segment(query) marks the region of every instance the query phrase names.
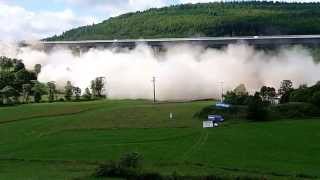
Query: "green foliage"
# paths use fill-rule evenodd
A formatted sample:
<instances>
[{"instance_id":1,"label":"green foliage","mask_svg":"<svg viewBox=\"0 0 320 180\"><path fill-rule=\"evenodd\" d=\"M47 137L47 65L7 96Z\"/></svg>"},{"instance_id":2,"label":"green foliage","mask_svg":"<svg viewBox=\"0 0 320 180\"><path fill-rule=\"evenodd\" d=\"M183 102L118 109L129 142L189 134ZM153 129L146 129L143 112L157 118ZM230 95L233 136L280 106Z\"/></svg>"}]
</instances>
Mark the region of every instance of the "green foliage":
<instances>
[{"instance_id":1,"label":"green foliage","mask_svg":"<svg viewBox=\"0 0 320 180\"><path fill-rule=\"evenodd\" d=\"M212 105L205 107L198 112L194 114L194 118L195 117L202 119L202 120L207 119L208 115L212 114L216 114L221 115L227 120L234 119L243 119L247 118L247 106L242 106L234 105L229 108L217 108L216 106Z\"/></svg>"},{"instance_id":2,"label":"green foliage","mask_svg":"<svg viewBox=\"0 0 320 180\"><path fill-rule=\"evenodd\" d=\"M320 107L320 102L319 104L320 96L320 84L319 82L314 85L310 87L305 86L301 86L297 89L291 90L288 98L290 102L300 102L311 103L319 107Z\"/></svg>"},{"instance_id":3,"label":"green foliage","mask_svg":"<svg viewBox=\"0 0 320 180\"><path fill-rule=\"evenodd\" d=\"M224 102L229 103L227 104L238 105L244 105L248 104L248 100L249 96L248 94L238 95L233 91L228 91L224 96Z\"/></svg>"},{"instance_id":4,"label":"green foliage","mask_svg":"<svg viewBox=\"0 0 320 180\"><path fill-rule=\"evenodd\" d=\"M291 80L283 80L281 83L280 87L278 91L279 95L281 95L280 103L288 103L290 100L290 95L293 90L293 84Z\"/></svg>"},{"instance_id":5,"label":"green foliage","mask_svg":"<svg viewBox=\"0 0 320 180\"><path fill-rule=\"evenodd\" d=\"M22 98L24 102L29 102L29 97L31 93L32 83L33 81L37 80L37 76L34 72L26 70L22 60L14 59L2 56L1 58L0 56L0 89L2 92L2 100L1 104L14 104L19 103L19 98L22 94Z\"/></svg>"},{"instance_id":6,"label":"green foliage","mask_svg":"<svg viewBox=\"0 0 320 180\"><path fill-rule=\"evenodd\" d=\"M255 95L251 97L250 98L248 105L248 111L247 118L250 120L258 121L262 121L267 120L268 112L259 94L260 93L255 93Z\"/></svg>"},{"instance_id":7,"label":"green foliage","mask_svg":"<svg viewBox=\"0 0 320 180\"><path fill-rule=\"evenodd\" d=\"M77 101L80 100L81 96L81 88L78 87L74 87L73 90L73 92L75 96L75 98Z\"/></svg>"},{"instance_id":8,"label":"green foliage","mask_svg":"<svg viewBox=\"0 0 320 180\"><path fill-rule=\"evenodd\" d=\"M260 91L260 94L263 100L263 101L268 102L270 103L273 97L274 98L275 98L277 94L276 91L276 89L272 87L263 86Z\"/></svg>"},{"instance_id":9,"label":"green foliage","mask_svg":"<svg viewBox=\"0 0 320 180\"><path fill-rule=\"evenodd\" d=\"M0 90L0 94L2 95L3 104L7 104L16 103L10 98L14 98L15 101L16 99L16 97L20 95L19 94L13 87L9 86L5 86L4 88Z\"/></svg>"},{"instance_id":10,"label":"green foliage","mask_svg":"<svg viewBox=\"0 0 320 180\"><path fill-rule=\"evenodd\" d=\"M49 95L48 93L49 97L48 98L49 102L53 102L55 100L55 96L57 91L56 89L56 85L55 82L49 82L47 83L48 89L48 91Z\"/></svg>"},{"instance_id":11,"label":"green foliage","mask_svg":"<svg viewBox=\"0 0 320 180\"><path fill-rule=\"evenodd\" d=\"M104 164L102 164L96 169L95 176L98 177L135 177L141 172L139 171L142 166L142 159L143 159L141 154L134 152L136 153L131 153L125 154L122 156L118 162L112 161L110 161Z\"/></svg>"},{"instance_id":12,"label":"green foliage","mask_svg":"<svg viewBox=\"0 0 320 180\"><path fill-rule=\"evenodd\" d=\"M224 102L229 103L227 104L238 105L246 105L248 102L249 95L244 84L240 84L240 85L236 87L233 91L228 91L224 96Z\"/></svg>"},{"instance_id":13,"label":"green foliage","mask_svg":"<svg viewBox=\"0 0 320 180\"><path fill-rule=\"evenodd\" d=\"M91 81L91 87L92 93L95 98L101 98L105 95L103 95L103 91L105 90L105 77L99 77L95 78L95 79Z\"/></svg>"},{"instance_id":14,"label":"green foliage","mask_svg":"<svg viewBox=\"0 0 320 180\"><path fill-rule=\"evenodd\" d=\"M67 83L65 87L65 93L64 91L65 97L65 98L67 101L71 101L73 93L73 86L70 81L67 81Z\"/></svg>"},{"instance_id":15,"label":"green foliage","mask_svg":"<svg viewBox=\"0 0 320 180\"><path fill-rule=\"evenodd\" d=\"M42 64L37 64L34 66L34 70L37 75L39 75L41 71L42 66L40 65Z\"/></svg>"},{"instance_id":16,"label":"green foliage","mask_svg":"<svg viewBox=\"0 0 320 180\"><path fill-rule=\"evenodd\" d=\"M131 168L140 168L142 165L143 156L140 154L136 152L131 152L133 153L124 154L121 158L119 163L122 167Z\"/></svg>"},{"instance_id":17,"label":"green foliage","mask_svg":"<svg viewBox=\"0 0 320 180\"><path fill-rule=\"evenodd\" d=\"M83 93L83 98L86 100L91 100L92 99L92 95L89 88L86 88L85 91L84 95Z\"/></svg>"},{"instance_id":18,"label":"green foliage","mask_svg":"<svg viewBox=\"0 0 320 180\"><path fill-rule=\"evenodd\" d=\"M63 94L63 92L59 92L56 86L56 82L50 82L43 84L37 81L37 77L41 70L41 64L36 64L33 71L26 70L22 60L13 59L2 56L0 58L0 105L16 104L24 102L25 103L29 103L31 94L34 98L34 102L38 103L41 102L43 95L48 94L48 101L53 102L57 100L59 93ZM105 77L98 77L92 81L91 87L95 98L100 98L106 97L103 95L105 88ZM76 100L81 100L81 88L72 86L71 82L68 82L64 89L65 97L67 101L71 101L73 94ZM90 100L92 96L89 89L86 89L85 100Z\"/></svg>"},{"instance_id":19,"label":"green foliage","mask_svg":"<svg viewBox=\"0 0 320 180\"><path fill-rule=\"evenodd\" d=\"M218 2L211 3L178 5L156 9L152 9L141 12L129 13L103 21L102 23L85 26L65 32L61 35L49 38L46 40L67 40L122 39L157 38L183 37L216 36L239 36L274 35L320 34L320 13L318 10L320 7L320 3L289 3L279 2L275 3L271 2L226 2L222 3Z\"/></svg>"},{"instance_id":20,"label":"green foliage","mask_svg":"<svg viewBox=\"0 0 320 180\"><path fill-rule=\"evenodd\" d=\"M32 92L34 97L34 101L37 103L39 103L41 100L43 95L47 93L47 89L46 85L37 81L32 82L34 83L33 87L32 88Z\"/></svg>"},{"instance_id":21,"label":"green foliage","mask_svg":"<svg viewBox=\"0 0 320 180\"><path fill-rule=\"evenodd\" d=\"M25 103L28 103L30 99L30 97L29 99L31 93L32 87L32 85L30 84L23 84L22 87L23 91L22 92L23 99Z\"/></svg>"},{"instance_id":22,"label":"green foliage","mask_svg":"<svg viewBox=\"0 0 320 180\"><path fill-rule=\"evenodd\" d=\"M123 170L119 167L118 163L113 161L108 161L110 162L107 162L98 166L94 175L97 177L119 177L123 176Z\"/></svg>"},{"instance_id":23,"label":"green foliage","mask_svg":"<svg viewBox=\"0 0 320 180\"><path fill-rule=\"evenodd\" d=\"M301 118L309 118L320 117L320 109L312 104L306 103L296 103L292 102L292 103L281 104L274 106L270 106L269 109L269 115L274 119L281 119L296 118L294 119Z\"/></svg>"},{"instance_id":24,"label":"green foliage","mask_svg":"<svg viewBox=\"0 0 320 180\"><path fill-rule=\"evenodd\" d=\"M312 95L312 97L311 102L317 106L320 107L320 91L317 92Z\"/></svg>"}]
</instances>

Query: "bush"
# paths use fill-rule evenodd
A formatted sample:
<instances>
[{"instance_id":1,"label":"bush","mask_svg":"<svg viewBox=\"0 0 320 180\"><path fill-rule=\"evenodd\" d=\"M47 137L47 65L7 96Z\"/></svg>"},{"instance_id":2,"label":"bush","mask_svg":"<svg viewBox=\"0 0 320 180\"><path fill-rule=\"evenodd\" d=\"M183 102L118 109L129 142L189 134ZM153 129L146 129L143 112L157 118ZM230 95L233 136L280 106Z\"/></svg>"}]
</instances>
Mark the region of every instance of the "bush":
<instances>
[{"instance_id":1,"label":"bush","mask_svg":"<svg viewBox=\"0 0 320 180\"><path fill-rule=\"evenodd\" d=\"M247 116L247 106L232 106L229 108L219 108L213 105L212 105L204 108L198 112L194 114L194 117L202 119L207 119L208 115L213 114L223 115L224 119L245 119Z\"/></svg>"},{"instance_id":2,"label":"bush","mask_svg":"<svg viewBox=\"0 0 320 180\"><path fill-rule=\"evenodd\" d=\"M96 168L95 176L98 177L118 177L120 174L119 168L117 163L113 161L109 161L111 162L107 162L98 166L97 170Z\"/></svg>"},{"instance_id":3,"label":"bush","mask_svg":"<svg viewBox=\"0 0 320 180\"><path fill-rule=\"evenodd\" d=\"M248 106L247 119L257 121L264 121L268 119L268 111L265 104L263 102L259 94L257 93L252 97L250 98Z\"/></svg>"},{"instance_id":4,"label":"bush","mask_svg":"<svg viewBox=\"0 0 320 180\"><path fill-rule=\"evenodd\" d=\"M95 176L98 177L135 177L138 175L139 171L133 168L125 167L120 165L119 162L110 161L103 164L99 165L97 169L96 168Z\"/></svg>"},{"instance_id":5,"label":"bush","mask_svg":"<svg viewBox=\"0 0 320 180\"><path fill-rule=\"evenodd\" d=\"M132 152L134 153L129 153L122 156L122 158L121 158L119 163L122 167L131 168L140 168L142 163L143 157L142 155L136 152Z\"/></svg>"},{"instance_id":6,"label":"bush","mask_svg":"<svg viewBox=\"0 0 320 180\"><path fill-rule=\"evenodd\" d=\"M131 177L135 177L139 176L141 170L142 164L142 155L138 154L140 153L129 153L122 156L118 162L112 161L110 161L100 165L96 170L94 175L97 177L127 177L125 178Z\"/></svg>"},{"instance_id":7,"label":"bush","mask_svg":"<svg viewBox=\"0 0 320 180\"><path fill-rule=\"evenodd\" d=\"M314 93L311 99L311 102L315 105L319 107L320 107L320 91L315 93Z\"/></svg>"},{"instance_id":8,"label":"bush","mask_svg":"<svg viewBox=\"0 0 320 180\"><path fill-rule=\"evenodd\" d=\"M248 103L248 98L250 97L249 95L244 93L245 94L236 94L235 92L231 91L232 92L227 92L224 96L224 102L229 104L236 105L247 105Z\"/></svg>"},{"instance_id":9,"label":"bush","mask_svg":"<svg viewBox=\"0 0 320 180\"><path fill-rule=\"evenodd\" d=\"M149 172L145 173L142 173L137 176L136 176L128 179L137 180L168 180L166 179L174 180L174 178L166 178L162 176L158 173L154 172Z\"/></svg>"},{"instance_id":10,"label":"bush","mask_svg":"<svg viewBox=\"0 0 320 180\"><path fill-rule=\"evenodd\" d=\"M272 116L272 118L305 118L320 117L320 109L316 106L312 104L306 103L301 103L295 102L297 103L292 103L282 104L270 107L270 113Z\"/></svg>"},{"instance_id":11,"label":"bush","mask_svg":"<svg viewBox=\"0 0 320 180\"><path fill-rule=\"evenodd\" d=\"M40 102L42 98L42 97L41 93L37 92L35 92L34 95L34 100L36 103L40 103Z\"/></svg>"}]
</instances>

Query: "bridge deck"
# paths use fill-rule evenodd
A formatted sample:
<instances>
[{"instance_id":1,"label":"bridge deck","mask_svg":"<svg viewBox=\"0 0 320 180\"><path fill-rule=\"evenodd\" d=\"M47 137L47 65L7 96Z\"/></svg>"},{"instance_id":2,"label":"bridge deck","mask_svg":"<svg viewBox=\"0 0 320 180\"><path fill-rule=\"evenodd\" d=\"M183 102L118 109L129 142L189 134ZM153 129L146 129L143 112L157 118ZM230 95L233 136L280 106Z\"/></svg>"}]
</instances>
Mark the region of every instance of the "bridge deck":
<instances>
[{"instance_id":1,"label":"bridge deck","mask_svg":"<svg viewBox=\"0 0 320 180\"><path fill-rule=\"evenodd\" d=\"M210 47L220 47L235 43L244 42L250 45L257 46L272 46L293 45L302 44L300 45L320 46L320 35L289 35L285 36L261 36L239 37L210 37L188 38L172 38L150 39L138 39L106 40L94 40L72 41L40 41L40 45L46 48L51 48L56 46L74 48L80 48L103 47L133 47L140 43L143 43L152 46L160 46L174 44L181 44L185 43L198 44ZM23 45L29 45L26 41Z\"/></svg>"}]
</instances>

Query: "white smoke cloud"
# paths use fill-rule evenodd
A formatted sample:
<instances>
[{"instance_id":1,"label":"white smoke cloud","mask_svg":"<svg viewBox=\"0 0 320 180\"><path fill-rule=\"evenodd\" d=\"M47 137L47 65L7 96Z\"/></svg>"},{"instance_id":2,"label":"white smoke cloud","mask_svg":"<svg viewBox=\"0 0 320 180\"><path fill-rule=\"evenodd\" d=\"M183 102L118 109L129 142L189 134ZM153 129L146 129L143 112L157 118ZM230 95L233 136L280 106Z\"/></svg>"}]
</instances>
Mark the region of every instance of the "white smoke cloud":
<instances>
[{"instance_id":1,"label":"white smoke cloud","mask_svg":"<svg viewBox=\"0 0 320 180\"><path fill-rule=\"evenodd\" d=\"M0 45L0 55L8 55L23 59L28 68L33 68L34 64L41 63L43 68L39 78L42 82L55 81L62 87L68 79L75 85L79 86L83 89L89 86L91 80L97 77L102 76L106 77L107 85L107 91L109 98L118 99L128 98L133 99L141 98L150 99L153 97L152 84L151 80L154 75L157 79L157 98L161 100L186 100L219 97L220 91L220 82L224 82L225 89L232 89L243 82L251 92L258 89L263 85L278 87L281 81L285 79L289 79L293 81L296 86L305 83L311 85L318 81L320 76L320 65L315 63L312 56L309 51L299 46L281 49L276 52L270 53L255 50L254 48L244 44L236 44L230 45L224 49L205 49L200 46L192 46L187 44L167 47L165 51L160 53L155 53L152 48L144 45L139 45L134 50L96 49L92 49L80 56L74 56L71 51L63 49L57 49L49 53L28 48L17 49L16 51L12 51L12 46Z\"/></svg>"}]
</instances>

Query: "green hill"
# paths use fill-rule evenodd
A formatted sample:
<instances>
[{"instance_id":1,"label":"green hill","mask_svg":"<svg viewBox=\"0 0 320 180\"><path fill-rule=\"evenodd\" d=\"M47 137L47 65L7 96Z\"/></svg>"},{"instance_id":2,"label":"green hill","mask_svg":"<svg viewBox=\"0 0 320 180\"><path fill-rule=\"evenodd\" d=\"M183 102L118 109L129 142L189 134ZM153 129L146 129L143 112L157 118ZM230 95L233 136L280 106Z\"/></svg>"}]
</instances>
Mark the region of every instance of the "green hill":
<instances>
[{"instance_id":1,"label":"green hill","mask_svg":"<svg viewBox=\"0 0 320 180\"><path fill-rule=\"evenodd\" d=\"M45 40L71 40L106 39L147 38L180 37L219 36L242 36L265 35L277 35L320 34L320 3L289 3L257 2L231 2L227 3L216 3L194 4L189 4L166 7L158 9L151 9L141 12L130 13L109 19L101 23L77 28L66 32L61 35L52 37Z\"/></svg>"}]
</instances>

